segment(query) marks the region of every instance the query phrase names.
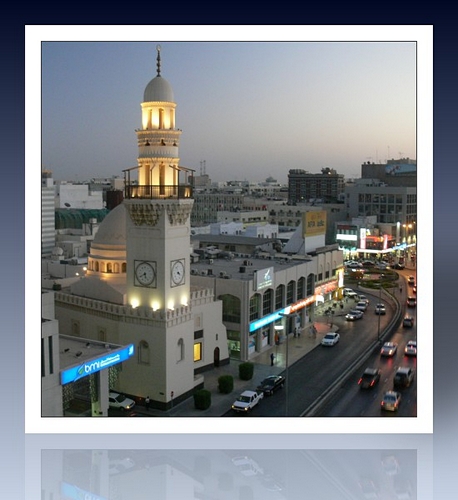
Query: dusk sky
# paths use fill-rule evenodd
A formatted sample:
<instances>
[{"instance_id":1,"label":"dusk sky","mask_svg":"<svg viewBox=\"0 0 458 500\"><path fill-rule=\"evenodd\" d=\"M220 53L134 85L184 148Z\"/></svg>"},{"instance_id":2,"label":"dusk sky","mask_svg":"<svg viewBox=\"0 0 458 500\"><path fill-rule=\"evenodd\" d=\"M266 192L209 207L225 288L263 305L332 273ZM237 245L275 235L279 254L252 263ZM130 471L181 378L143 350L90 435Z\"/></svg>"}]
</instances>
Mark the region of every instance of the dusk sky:
<instances>
[{"instance_id":1,"label":"dusk sky","mask_svg":"<svg viewBox=\"0 0 458 500\"><path fill-rule=\"evenodd\" d=\"M262 181L271 176L286 184L289 169L298 168L317 174L324 167L330 167L347 177L360 177L362 163L367 161L385 163L387 159L403 157L416 158L416 43L412 41L297 41L236 42L198 41L177 42L156 38L152 28L150 42L51 41L42 43L42 168L51 170L55 179L84 181L94 177L121 176L124 169L137 165L137 146L135 130L141 127L141 104L145 87L156 74L156 45L161 44L161 74L172 86L177 105L176 126L183 131L180 143L180 164L200 172L204 160L206 172L213 181L236 180Z\"/></svg>"}]
</instances>

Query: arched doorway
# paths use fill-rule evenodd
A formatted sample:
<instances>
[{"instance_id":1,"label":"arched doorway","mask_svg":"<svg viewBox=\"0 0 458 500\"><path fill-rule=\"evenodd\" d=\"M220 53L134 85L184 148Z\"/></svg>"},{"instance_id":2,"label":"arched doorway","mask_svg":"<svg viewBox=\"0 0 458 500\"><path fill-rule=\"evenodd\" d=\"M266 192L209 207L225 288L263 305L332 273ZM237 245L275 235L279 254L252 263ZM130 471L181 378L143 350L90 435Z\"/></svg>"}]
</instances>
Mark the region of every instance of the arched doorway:
<instances>
[{"instance_id":1,"label":"arched doorway","mask_svg":"<svg viewBox=\"0 0 458 500\"><path fill-rule=\"evenodd\" d=\"M214 350L214 367L219 367L220 363L220 348L218 347L217 346Z\"/></svg>"}]
</instances>

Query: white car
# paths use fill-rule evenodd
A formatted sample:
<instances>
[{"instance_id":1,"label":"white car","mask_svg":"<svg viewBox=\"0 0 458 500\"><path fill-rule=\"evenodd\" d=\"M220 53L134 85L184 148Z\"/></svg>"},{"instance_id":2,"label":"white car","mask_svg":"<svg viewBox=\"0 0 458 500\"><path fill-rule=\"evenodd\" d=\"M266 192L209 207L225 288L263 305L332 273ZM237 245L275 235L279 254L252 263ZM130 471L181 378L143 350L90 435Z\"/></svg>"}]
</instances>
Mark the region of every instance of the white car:
<instances>
[{"instance_id":1,"label":"white car","mask_svg":"<svg viewBox=\"0 0 458 500\"><path fill-rule=\"evenodd\" d=\"M326 346L334 346L340 340L340 336L339 333L335 332L330 332L325 335L321 341L321 345Z\"/></svg>"},{"instance_id":2,"label":"white car","mask_svg":"<svg viewBox=\"0 0 458 500\"><path fill-rule=\"evenodd\" d=\"M378 303L375 307L375 314L381 315L385 315L386 313L386 308L384 304L382 303Z\"/></svg>"},{"instance_id":3,"label":"white car","mask_svg":"<svg viewBox=\"0 0 458 500\"><path fill-rule=\"evenodd\" d=\"M247 390L242 393L232 405L232 410L242 412L248 412L254 408L264 396L263 392L260 392Z\"/></svg>"},{"instance_id":4,"label":"white car","mask_svg":"<svg viewBox=\"0 0 458 500\"><path fill-rule=\"evenodd\" d=\"M368 306L366 302L364 301L359 301L355 307L355 309L357 309L363 311L363 312L366 311Z\"/></svg>"},{"instance_id":5,"label":"white car","mask_svg":"<svg viewBox=\"0 0 458 500\"><path fill-rule=\"evenodd\" d=\"M363 318L364 314L363 311L356 309L352 310L350 310L345 316L346 320L351 321L355 321L355 320Z\"/></svg>"},{"instance_id":6,"label":"white car","mask_svg":"<svg viewBox=\"0 0 458 500\"><path fill-rule=\"evenodd\" d=\"M115 408L123 410L131 410L135 405L135 401L129 398L122 394L115 392L109 392L109 405L111 408Z\"/></svg>"},{"instance_id":7,"label":"white car","mask_svg":"<svg viewBox=\"0 0 458 500\"><path fill-rule=\"evenodd\" d=\"M360 293L359 298L359 302L365 302L368 306L370 303L370 302L368 298L364 295L361 295Z\"/></svg>"}]
</instances>

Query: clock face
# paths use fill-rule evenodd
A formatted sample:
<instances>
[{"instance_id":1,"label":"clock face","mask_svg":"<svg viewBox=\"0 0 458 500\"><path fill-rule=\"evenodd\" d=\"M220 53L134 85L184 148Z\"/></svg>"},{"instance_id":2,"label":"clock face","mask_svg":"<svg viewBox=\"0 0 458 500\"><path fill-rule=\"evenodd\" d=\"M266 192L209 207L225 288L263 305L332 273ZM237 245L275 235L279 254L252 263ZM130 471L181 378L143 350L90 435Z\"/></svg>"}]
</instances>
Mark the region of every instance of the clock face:
<instances>
[{"instance_id":1,"label":"clock face","mask_svg":"<svg viewBox=\"0 0 458 500\"><path fill-rule=\"evenodd\" d=\"M177 286L183 284L184 284L185 274L184 258L179 260L176 260L171 262L171 280L172 286Z\"/></svg>"},{"instance_id":2,"label":"clock face","mask_svg":"<svg viewBox=\"0 0 458 500\"><path fill-rule=\"evenodd\" d=\"M136 286L153 287L156 285L156 263L149 261L135 261L135 278L134 283Z\"/></svg>"}]
</instances>

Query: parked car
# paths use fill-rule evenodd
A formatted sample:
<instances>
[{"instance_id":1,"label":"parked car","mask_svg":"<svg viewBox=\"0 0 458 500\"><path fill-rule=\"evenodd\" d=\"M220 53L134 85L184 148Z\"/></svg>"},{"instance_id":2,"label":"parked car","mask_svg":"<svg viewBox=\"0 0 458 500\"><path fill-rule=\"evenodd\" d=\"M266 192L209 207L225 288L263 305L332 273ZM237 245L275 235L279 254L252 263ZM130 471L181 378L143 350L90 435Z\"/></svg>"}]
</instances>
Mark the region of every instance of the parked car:
<instances>
[{"instance_id":1,"label":"parked car","mask_svg":"<svg viewBox=\"0 0 458 500\"><path fill-rule=\"evenodd\" d=\"M346 320L350 321L354 321L358 319L361 319L364 315L364 314L361 310L355 309L351 310L345 315Z\"/></svg>"},{"instance_id":2,"label":"parked car","mask_svg":"<svg viewBox=\"0 0 458 500\"><path fill-rule=\"evenodd\" d=\"M247 390L243 392L236 400L232 405L232 410L239 412L248 412L252 410L259 402L264 396L263 392L259 392Z\"/></svg>"},{"instance_id":3,"label":"parked car","mask_svg":"<svg viewBox=\"0 0 458 500\"><path fill-rule=\"evenodd\" d=\"M135 405L135 401L129 398L122 394L113 391L109 393L109 406L113 408L124 410L131 410Z\"/></svg>"},{"instance_id":4,"label":"parked car","mask_svg":"<svg viewBox=\"0 0 458 500\"><path fill-rule=\"evenodd\" d=\"M353 289L349 288L343 288L342 291L343 296L353 298L358 296L358 295Z\"/></svg>"},{"instance_id":5,"label":"parked car","mask_svg":"<svg viewBox=\"0 0 458 500\"><path fill-rule=\"evenodd\" d=\"M391 357L396 353L397 349L397 344L393 342L385 342L382 347L381 350L381 354L382 356Z\"/></svg>"},{"instance_id":6,"label":"parked car","mask_svg":"<svg viewBox=\"0 0 458 500\"><path fill-rule=\"evenodd\" d=\"M399 367L396 372L393 380L394 388L401 387L409 387L414 379L414 371L409 367Z\"/></svg>"},{"instance_id":7,"label":"parked car","mask_svg":"<svg viewBox=\"0 0 458 500\"><path fill-rule=\"evenodd\" d=\"M416 298L417 297L409 296L406 301L407 307L416 307L417 303Z\"/></svg>"},{"instance_id":8,"label":"parked car","mask_svg":"<svg viewBox=\"0 0 458 500\"><path fill-rule=\"evenodd\" d=\"M415 276L410 275L409 277L408 275L407 281L409 286L414 286L416 281Z\"/></svg>"},{"instance_id":9,"label":"parked car","mask_svg":"<svg viewBox=\"0 0 458 500\"><path fill-rule=\"evenodd\" d=\"M363 312L366 311L368 306L366 302L364 301L360 301L356 304L355 309L357 309L363 311Z\"/></svg>"},{"instance_id":10,"label":"parked car","mask_svg":"<svg viewBox=\"0 0 458 500\"><path fill-rule=\"evenodd\" d=\"M379 381L381 376L381 370L376 368L366 368L359 380L358 383L362 389L366 389L374 387Z\"/></svg>"},{"instance_id":11,"label":"parked car","mask_svg":"<svg viewBox=\"0 0 458 500\"><path fill-rule=\"evenodd\" d=\"M384 304L382 303L378 303L375 307L375 314L381 315L385 315L386 313L386 308Z\"/></svg>"},{"instance_id":12,"label":"parked car","mask_svg":"<svg viewBox=\"0 0 458 500\"><path fill-rule=\"evenodd\" d=\"M270 396L278 389L283 388L286 380L284 376L278 375L270 375L263 380L257 388L258 391L262 391L266 396Z\"/></svg>"},{"instance_id":13,"label":"parked car","mask_svg":"<svg viewBox=\"0 0 458 500\"><path fill-rule=\"evenodd\" d=\"M393 391L386 391L381 402L381 410L392 411L397 411L399 407L401 399L401 395L399 392Z\"/></svg>"},{"instance_id":14,"label":"parked car","mask_svg":"<svg viewBox=\"0 0 458 500\"><path fill-rule=\"evenodd\" d=\"M409 328L413 327L414 323L414 318L411 316L405 316L403 320L403 327L405 327Z\"/></svg>"},{"instance_id":15,"label":"parked car","mask_svg":"<svg viewBox=\"0 0 458 500\"><path fill-rule=\"evenodd\" d=\"M375 263L374 262L369 260L364 260L366 261L362 261L361 264L364 267L374 267L375 265Z\"/></svg>"},{"instance_id":16,"label":"parked car","mask_svg":"<svg viewBox=\"0 0 458 500\"><path fill-rule=\"evenodd\" d=\"M405 269L405 265L401 263L397 262L399 263L394 264L393 267L395 269L401 270Z\"/></svg>"},{"instance_id":17,"label":"parked car","mask_svg":"<svg viewBox=\"0 0 458 500\"><path fill-rule=\"evenodd\" d=\"M339 333L335 332L330 332L325 335L321 341L322 346L333 346L340 341L340 337Z\"/></svg>"},{"instance_id":18,"label":"parked car","mask_svg":"<svg viewBox=\"0 0 458 500\"><path fill-rule=\"evenodd\" d=\"M405 347L404 352L406 356L416 356L417 354L417 342L413 340L409 340L411 341L408 341Z\"/></svg>"}]
</instances>

